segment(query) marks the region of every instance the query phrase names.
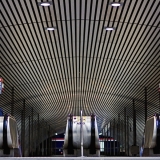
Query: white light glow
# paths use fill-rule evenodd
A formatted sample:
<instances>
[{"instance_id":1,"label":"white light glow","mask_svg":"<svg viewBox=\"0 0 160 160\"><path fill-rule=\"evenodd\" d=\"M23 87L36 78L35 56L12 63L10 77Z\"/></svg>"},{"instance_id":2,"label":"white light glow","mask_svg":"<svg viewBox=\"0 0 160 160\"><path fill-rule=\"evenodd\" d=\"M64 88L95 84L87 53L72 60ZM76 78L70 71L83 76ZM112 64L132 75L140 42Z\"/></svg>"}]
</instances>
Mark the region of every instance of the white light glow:
<instances>
[{"instance_id":1,"label":"white light glow","mask_svg":"<svg viewBox=\"0 0 160 160\"><path fill-rule=\"evenodd\" d=\"M50 3L44 2L40 4L42 5L40 6L50 6Z\"/></svg>"},{"instance_id":2,"label":"white light glow","mask_svg":"<svg viewBox=\"0 0 160 160\"><path fill-rule=\"evenodd\" d=\"M52 27L48 28L46 28L46 30L50 30L51 31L56 29Z\"/></svg>"},{"instance_id":3,"label":"white light glow","mask_svg":"<svg viewBox=\"0 0 160 160\"><path fill-rule=\"evenodd\" d=\"M112 5L110 6L117 7L122 6L122 3L114 2L113 2L109 4Z\"/></svg>"},{"instance_id":4,"label":"white light glow","mask_svg":"<svg viewBox=\"0 0 160 160\"><path fill-rule=\"evenodd\" d=\"M56 132L55 135L58 135Z\"/></svg>"},{"instance_id":5,"label":"white light glow","mask_svg":"<svg viewBox=\"0 0 160 160\"><path fill-rule=\"evenodd\" d=\"M105 27L106 30L110 31L115 30L114 28L110 27Z\"/></svg>"}]
</instances>

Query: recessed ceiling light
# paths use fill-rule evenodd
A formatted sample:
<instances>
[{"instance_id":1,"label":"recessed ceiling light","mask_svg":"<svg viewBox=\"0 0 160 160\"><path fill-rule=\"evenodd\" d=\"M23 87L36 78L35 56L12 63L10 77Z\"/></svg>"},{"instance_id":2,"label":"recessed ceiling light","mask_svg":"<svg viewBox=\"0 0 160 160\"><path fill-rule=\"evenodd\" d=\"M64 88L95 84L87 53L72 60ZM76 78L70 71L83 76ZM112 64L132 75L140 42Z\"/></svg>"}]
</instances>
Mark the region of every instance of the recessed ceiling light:
<instances>
[{"instance_id":1,"label":"recessed ceiling light","mask_svg":"<svg viewBox=\"0 0 160 160\"><path fill-rule=\"evenodd\" d=\"M122 6L122 3L116 2L111 2L110 5L116 7Z\"/></svg>"},{"instance_id":2,"label":"recessed ceiling light","mask_svg":"<svg viewBox=\"0 0 160 160\"><path fill-rule=\"evenodd\" d=\"M113 27L106 27L103 29L110 31L115 30L115 28Z\"/></svg>"},{"instance_id":3,"label":"recessed ceiling light","mask_svg":"<svg viewBox=\"0 0 160 160\"><path fill-rule=\"evenodd\" d=\"M52 5L52 2L39 2L38 5L41 6L47 7L48 6Z\"/></svg>"},{"instance_id":4,"label":"recessed ceiling light","mask_svg":"<svg viewBox=\"0 0 160 160\"><path fill-rule=\"evenodd\" d=\"M48 27L44 29L47 30L51 31L57 29L54 27Z\"/></svg>"}]
</instances>

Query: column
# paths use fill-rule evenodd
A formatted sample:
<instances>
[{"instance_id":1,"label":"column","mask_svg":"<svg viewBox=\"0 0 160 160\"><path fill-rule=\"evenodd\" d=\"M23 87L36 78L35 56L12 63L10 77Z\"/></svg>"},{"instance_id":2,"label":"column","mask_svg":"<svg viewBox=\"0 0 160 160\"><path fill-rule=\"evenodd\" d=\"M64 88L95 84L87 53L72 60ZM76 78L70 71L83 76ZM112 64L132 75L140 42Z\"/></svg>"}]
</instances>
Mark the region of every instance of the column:
<instances>
[{"instance_id":1,"label":"column","mask_svg":"<svg viewBox=\"0 0 160 160\"><path fill-rule=\"evenodd\" d=\"M22 157L24 157L24 140L23 142L24 138L23 140L23 134L24 130L23 127L24 129L23 124L24 124L23 119L23 109L21 112L21 149Z\"/></svg>"},{"instance_id":2,"label":"column","mask_svg":"<svg viewBox=\"0 0 160 160\"><path fill-rule=\"evenodd\" d=\"M160 86L159 88L159 114L160 112ZM160 85L160 84L159 83L159 85Z\"/></svg>"},{"instance_id":3,"label":"column","mask_svg":"<svg viewBox=\"0 0 160 160\"><path fill-rule=\"evenodd\" d=\"M117 150L119 156L120 154L120 114L118 114L118 119L117 128L117 132L118 138L117 139L118 151Z\"/></svg>"},{"instance_id":4,"label":"column","mask_svg":"<svg viewBox=\"0 0 160 160\"><path fill-rule=\"evenodd\" d=\"M117 154L115 155L119 155L119 139L118 141L119 137L119 131L118 127L119 129L118 123L116 123L117 131L116 130L117 134Z\"/></svg>"},{"instance_id":5,"label":"column","mask_svg":"<svg viewBox=\"0 0 160 160\"><path fill-rule=\"evenodd\" d=\"M31 152L31 147L30 144L31 146L30 141L31 138L30 133L30 129L31 131L30 124L30 120L31 122L30 117L29 115L29 138L28 136L29 144L28 142L29 146L29 156Z\"/></svg>"},{"instance_id":6,"label":"column","mask_svg":"<svg viewBox=\"0 0 160 160\"><path fill-rule=\"evenodd\" d=\"M133 100L133 145L136 146L136 116L135 103L134 98Z\"/></svg>"},{"instance_id":7,"label":"column","mask_svg":"<svg viewBox=\"0 0 160 160\"><path fill-rule=\"evenodd\" d=\"M42 128L41 126L42 132L41 138L42 144L42 157L44 154L44 137L43 133L44 135L43 126L44 119L42 119Z\"/></svg>"},{"instance_id":8,"label":"column","mask_svg":"<svg viewBox=\"0 0 160 160\"><path fill-rule=\"evenodd\" d=\"M49 157L51 155L50 151L51 149L50 136L50 125L49 125L48 138L48 153Z\"/></svg>"},{"instance_id":9,"label":"column","mask_svg":"<svg viewBox=\"0 0 160 160\"><path fill-rule=\"evenodd\" d=\"M129 157L129 116L127 116L127 154Z\"/></svg>"},{"instance_id":10,"label":"column","mask_svg":"<svg viewBox=\"0 0 160 160\"><path fill-rule=\"evenodd\" d=\"M110 124L110 156L112 154L111 151L112 146L111 145L112 141L111 143L111 121Z\"/></svg>"},{"instance_id":11,"label":"column","mask_svg":"<svg viewBox=\"0 0 160 160\"><path fill-rule=\"evenodd\" d=\"M33 108L32 106L31 113L31 154L33 157L33 152L34 148L32 147L34 147L33 136Z\"/></svg>"},{"instance_id":12,"label":"column","mask_svg":"<svg viewBox=\"0 0 160 160\"><path fill-rule=\"evenodd\" d=\"M14 116L14 87L12 87L11 94L11 115Z\"/></svg>"},{"instance_id":13,"label":"column","mask_svg":"<svg viewBox=\"0 0 160 160\"><path fill-rule=\"evenodd\" d=\"M37 145L38 149L37 150L39 156L40 154L40 130L39 117L39 113L37 118L38 120L37 124L38 122L38 141L37 139L38 144Z\"/></svg>"},{"instance_id":14,"label":"column","mask_svg":"<svg viewBox=\"0 0 160 160\"><path fill-rule=\"evenodd\" d=\"M22 155L24 158L25 148L25 98L23 101L23 109L21 115L22 113L21 118L21 139L22 151Z\"/></svg>"},{"instance_id":15,"label":"column","mask_svg":"<svg viewBox=\"0 0 160 160\"><path fill-rule=\"evenodd\" d=\"M121 148L122 150L121 151L123 152L123 127L124 129L123 124L123 120L121 120L121 140L122 138L121 142L122 140Z\"/></svg>"},{"instance_id":16,"label":"column","mask_svg":"<svg viewBox=\"0 0 160 160\"><path fill-rule=\"evenodd\" d=\"M125 135L124 140L124 144L125 154L126 156L126 106L124 109L124 137Z\"/></svg>"},{"instance_id":17,"label":"column","mask_svg":"<svg viewBox=\"0 0 160 160\"><path fill-rule=\"evenodd\" d=\"M147 116L147 87L145 87L145 122L146 124Z\"/></svg>"},{"instance_id":18,"label":"column","mask_svg":"<svg viewBox=\"0 0 160 160\"><path fill-rule=\"evenodd\" d=\"M114 117L113 124L113 141L114 139L113 144L113 154L115 157L115 119Z\"/></svg>"},{"instance_id":19,"label":"column","mask_svg":"<svg viewBox=\"0 0 160 160\"><path fill-rule=\"evenodd\" d=\"M107 123L107 142L106 151L106 155L108 155L108 138L109 134L108 136L108 128L109 130L108 125Z\"/></svg>"}]
</instances>

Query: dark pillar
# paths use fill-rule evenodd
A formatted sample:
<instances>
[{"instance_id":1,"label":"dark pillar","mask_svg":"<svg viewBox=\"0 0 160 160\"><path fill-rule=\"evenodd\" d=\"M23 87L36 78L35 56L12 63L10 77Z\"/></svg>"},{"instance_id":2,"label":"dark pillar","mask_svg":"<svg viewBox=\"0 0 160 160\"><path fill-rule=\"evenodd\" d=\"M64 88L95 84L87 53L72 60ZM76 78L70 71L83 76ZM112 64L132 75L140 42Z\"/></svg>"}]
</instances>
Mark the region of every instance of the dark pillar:
<instances>
[{"instance_id":1,"label":"dark pillar","mask_svg":"<svg viewBox=\"0 0 160 160\"><path fill-rule=\"evenodd\" d=\"M160 112L160 86L159 88L159 114Z\"/></svg>"},{"instance_id":2,"label":"dark pillar","mask_svg":"<svg viewBox=\"0 0 160 160\"><path fill-rule=\"evenodd\" d=\"M52 131L50 126L50 155L52 155Z\"/></svg>"},{"instance_id":3,"label":"dark pillar","mask_svg":"<svg viewBox=\"0 0 160 160\"><path fill-rule=\"evenodd\" d=\"M147 116L147 88L145 86L145 122L146 124Z\"/></svg>"},{"instance_id":4,"label":"dark pillar","mask_svg":"<svg viewBox=\"0 0 160 160\"><path fill-rule=\"evenodd\" d=\"M24 157L24 147L23 134L24 130L23 127L24 129L23 124L24 126L23 117L23 109L21 112L21 147L22 157Z\"/></svg>"},{"instance_id":5,"label":"dark pillar","mask_svg":"<svg viewBox=\"0 0 160 160\"><path fill-rule=\"evenodd\" d=\"M48 133L47 128L46 126L46 134L45 132L46 136L46 140L44 141L46 141L45 146L46 146L45 151L46 157L47 155L48 145L47 141L48 137ZM46 121L46 125L47 127L47 123Z\"/></svg>"},{"instance_id":6,"label":"dark pillar","mask_svg":"<svg viewBox=\"0 0 160 160\"><path fill-rule=\"evenodd\" d=\"M117 139L118 151L117 150L119 156L120 154L120 114L118 114L118 118L117 129L117 133L118 137L117 135L118 138Z\"/></svg>"},{"instance_id":7,"label":"dark pillar","mask_svg":"<svg viewBox=\"0 0 160 160\"><path fill-rule=\"evenodd\" d=\"M136 115L135 102L133 98L133 100L133 145L136 146Z\"/></svg>"},{"instance_id":8,"label":"dark pillar","mask_svg":"<svg viewBox=\"0 0 160 160\"><path fill-rule=\"evenodd\" d=\"M21 137L22 151L22 155L24 158L25 148L25 98L23 101L23 108L22 112L21 125Z\"/></svg>"},{"instance_id":9,"label":"dark pillar","mask_svg":"<svg viewBox=\"0 0 160 160\"><path fill-rule=\"evenodd\" d=\"M118 123L116 124L117 130L116 129L117 135L117 150L116 155L119 155L119 139L118 141L119 135L119 131L118 127L119 129Z\"/></svg>"},{"instance_id":10,"label":"dark pillar","mask_svg":"<svg viewBox=\"0 0 160 160\"><path fill-rule=\"evenodd\" d=\"M14 116L14 87L12 87L11 96L11 115Z\"/></svg>"},{"instance_id":11,"label":"dark pillar","mask_svg":"<svg viewBox=\"0 0 160 160\"><path fill-rule=\"evenodd\" d=\"M30 126L30 115L29 118L29 138L28 136L29 140L28 138L29 142L28 145L29 143L29 157L31 152L30 139L31 139L30 136L31 138L30 133L30 129L31 131Z\"/></svg>"},{"instance_id":12,"label":"dark pillar","mask_svg":"<svg viewBox=\"0 0 160 160\"><path fill-rule=\"evenodd\" d=\"M129 116L127 116L127 153L128 151L127 155L129 156Z\"/></svg>"},{"instance_id":13,"label":"dark pillar","mask_svg":"<svg viewBox=\"0 0 160 160\"><path fill-rule=\"evenodd\" d=\"M121 144L122 150L123 153L123 146L124 148L123 139L123 134L124 136L123 130L124 126L123 128L123 120L121 120L121 137L122 141L121 139L122 142L122 146Z\"/></svg>"},{"instance_id":14,"label":"dark pillar","mask_svg":"<svg viewBox=\"0 0 160 160\"><path fill-rule=\"evenodd\" d=\"M115 157L115 119L114 117L113 126L113 140L114 138L113 145L113 154Z\"/></svg>"},{"instance_id":15,"label":"dark pillar","mask_svg":"<svg viewBox=\"0 0 160 160\"><path fill-rule=\"evenodd\" d=\"M108 123L107 125L107 142L106 151L106 155L108 155Z\"/></svg>"},{"instance_id":16,"label":"dark pillar","mask_svg":"<svg viewBox=\"0 0 160 160\"><path fill-rule=\"evenodd\" d=\"M126 106L124 109L124 134L125 138L124 136L124 142L125 154L126 156Z\"/></svg>"},{"instance_id":17,"label":"dark pillar","mask_svg":"<svg viewBox=\"0 0 160 160\"><path fill-rule=\"evenodd\" d=\"M31 154L33 157L33 146L34 148L33 142L34 144L33 139L33 108L32 106L31 113Z\"/></svg>"},{"instance_id":18,"label":"dark pillar","mask_svg":"<svg viewBox=\"0 0 160 160\"><path fill-rule=\"evenodd\" d=\"M50 140L50 125L49 125L48 138L48 155L51 155L50 151L51 149L50 143L51 145Z\"/></svg>"},{"instance_id":19,"label":"dark pillar","mask_svg":"<svg viewBox=\"0 0 160 160\"><path fill-rule=\"evenodd\" d=\"M38 129L37 131L38 127L38 124L36 120L34 120L34 130L33 135L34 143L33 141L34 148L33 146L34 150L34 156L37 156L37 147L36 149L37 145L38 135Z\"/></svg>"},{"instance_id":20,"label":"dark pillar","mask_svg":"<svg viewBox=\"0 0 160 160\"><path fill-rule=\"evenodd\" d=\"M42 131L42 135L41 139L42 143L42 157L44 154L44 133L43 129L44 125L43 126L44 119L42 119L42 129L41 127Z\"/></svg>"},{"instance_id":21,"label":"dark pillar","mask_svg":"<svg viewBox=\"0 0 160 160\"><path fill-rule=\"evenodd\" d=\"M40 154L40 128L39 117L39 113L38 115L38 144L37 145L38 149L37 150L39 156Z\"/></svg>"},{"instance_id":22,"label":"dark pillar","mask_svg":"<svg viewBox=\"0 0 160 160\"><path fill-rule=\"evenodd\" d=\"M110 124L110 156L111 154L111 146L112 148L111 143L111 121Z\"/></svg>"}]
</instances>

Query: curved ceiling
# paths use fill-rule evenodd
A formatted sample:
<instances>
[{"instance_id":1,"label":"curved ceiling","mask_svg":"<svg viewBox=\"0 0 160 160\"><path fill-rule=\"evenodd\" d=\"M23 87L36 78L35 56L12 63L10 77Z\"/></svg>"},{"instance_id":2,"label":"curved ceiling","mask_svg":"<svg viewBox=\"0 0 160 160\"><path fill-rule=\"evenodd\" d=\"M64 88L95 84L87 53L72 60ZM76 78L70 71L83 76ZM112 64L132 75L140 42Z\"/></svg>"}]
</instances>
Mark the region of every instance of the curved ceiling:
<instances>
[{"instance_id":1,"label":"curved ceiling","mask_svg":"<svg viewBox=\"0 0 160 160\"><path fill-rule=\"evenodd\" d=\"M83 115L89 115L93 113L97 116L99 129L101 128L111 120L118 118L118 114L124 114L124 107L127 107L127 115L132 116L132 107L133 99L135 100L137 113L144 116L144 91L146 86L148 99L148 107L151 113L160 112L158 85L160 82L160 56L159 33L160 26L159 11L159 0L131 0L119 1L124 4L119 7L112 7L109 0L52 0L52 5L48 7L43 7L38 5L39 0L35 1L29 0L1 0L1 38L0 77L4 78L5 90L0 97L0 105L5 111L10 113L12 105L14 108L14 114L19 120L23 106L23 101L25 98L25 117L31 116L31 108L33 108L35 118L38 113L40 117L57 132L61 132L65 130L67 114L80 115L80 110L83 110ZM114 31L107 31L104 27L115 27ZM55 27L55 30L51 31L46 30L46 27ZM14 94L11 93L14 86Z\"/></svg>"}]
</instances>

